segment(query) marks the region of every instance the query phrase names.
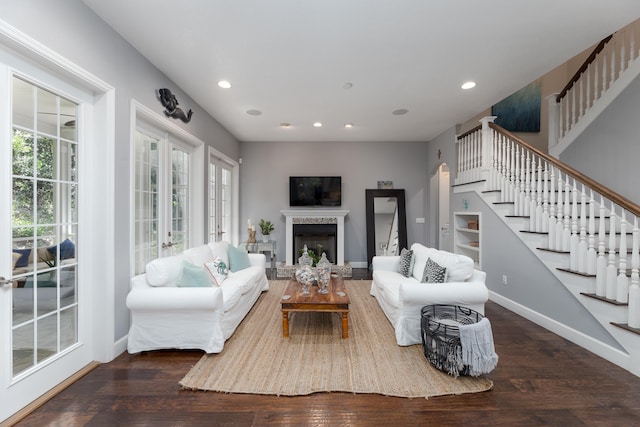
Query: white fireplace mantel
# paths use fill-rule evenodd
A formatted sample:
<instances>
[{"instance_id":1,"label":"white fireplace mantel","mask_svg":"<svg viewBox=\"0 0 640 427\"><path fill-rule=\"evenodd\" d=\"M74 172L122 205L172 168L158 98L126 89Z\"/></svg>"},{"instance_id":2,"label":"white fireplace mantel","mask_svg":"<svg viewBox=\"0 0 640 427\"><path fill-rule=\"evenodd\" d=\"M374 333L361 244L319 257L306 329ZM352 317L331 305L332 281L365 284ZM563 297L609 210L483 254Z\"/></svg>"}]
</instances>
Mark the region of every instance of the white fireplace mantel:
<instances>
[{"instance_id":1,"label":"white fireplace mantel","mask_svg":"<svg viewBox=\"0 0 640 427\"><path fill-rule=\"evenodd\" d=\"M336 265L340 266L344 266L344 219L350 210L338 209L327 209L319 208L317 209L296 209L282 210L281 213L286 217L285 245L286 265L294 265L293 254L293 224L312 219L326 219L337 225L337 229L336 238L337 242Z\"/></svg>"}]
</instances>

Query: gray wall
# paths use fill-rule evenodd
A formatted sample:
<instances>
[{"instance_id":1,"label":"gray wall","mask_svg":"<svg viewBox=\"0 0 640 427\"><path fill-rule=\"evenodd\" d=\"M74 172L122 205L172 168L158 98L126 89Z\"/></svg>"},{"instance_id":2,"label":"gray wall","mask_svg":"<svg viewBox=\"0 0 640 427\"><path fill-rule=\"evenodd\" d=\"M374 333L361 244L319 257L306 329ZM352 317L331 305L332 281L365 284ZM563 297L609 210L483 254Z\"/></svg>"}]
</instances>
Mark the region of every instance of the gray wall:
<instances>
[{"instance_id":1,"label":"gray wall","mask_svg":"<svg viewBox=\"0 0 640 427\"><path fill-rule=\"evenodd\" d=\"M636 203L640 203L640 188L637 180L640 176L640 168L638 164L640 157L640 121L637 116L640 111L640 77L637 77L605 110L560 156L560 160L591 177L613 190Z\"/></svg>"},{"instance_id":2,"label":"gray wall","mask_svg":"<svg viewBox=\"0 0 640 427\"><path fill-rule=\"evenodd\" d=\"M182 107L195 111L192 120L187 124L171 119L167 119L232 158L238 158L239 144L221 125L208 115L176 86L102 21L79 0L2 0L0 18L109 84L115 88L115 189L126 189L117 192L115 198L115 253L111 255L115 258L115 340L127 335L129 324L129 313L125 305L125 299L129 289L130 267L129 227L132 220L129 201L130 175L130 102L132 98L160 114L163 110L154 92L159 88L168 87L175 93Z\"/></svg>"},{"instance_id":3,"label":"gray wall","mask_svg":"<svg viewBox=\"0 0 640 427\"><path fill-rule=\"evenodd\" d=\"M342 208L350 211L345 220L345 261L366 263L366 240L365 189L375 189L379 180L392 181L395 189L405 189L408 242L425 242L427 224L416 224L415 218L425 218L425 190L427 186L427 142L241 142L241 152L242 164L240 168L240 224L246 224L248 218L255 224L262 218L270 220L276 225L272 235L277 241L279 246L278 261L285 261L285 220L280 211L289 208L289 176L308 176L321 175L342 177ZM240 240L245 241L247 237L246 230L241 229Z\"/></svg>"}]
</instances>

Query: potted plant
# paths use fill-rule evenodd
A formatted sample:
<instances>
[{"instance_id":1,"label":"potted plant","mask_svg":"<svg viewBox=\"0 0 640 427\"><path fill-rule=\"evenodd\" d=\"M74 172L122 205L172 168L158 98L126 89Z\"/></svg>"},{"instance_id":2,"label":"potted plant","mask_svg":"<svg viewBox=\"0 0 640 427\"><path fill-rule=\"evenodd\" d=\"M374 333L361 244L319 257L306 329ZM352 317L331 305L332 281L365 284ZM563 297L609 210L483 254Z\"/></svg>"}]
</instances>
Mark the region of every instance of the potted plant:
<instances>
[{"instance_id":1,"label":"potted plant","mask_svg":"<svg viewBox=\"0 0 640 427\"><path fill-rule=\"evenodd\" d=\"M274 230L274 225L270 222L272 221L265 221L264 219L260 219L259 224L260 229L263 236L263 242L268 242L270 233Z\"/></svg>"}]
</instances>

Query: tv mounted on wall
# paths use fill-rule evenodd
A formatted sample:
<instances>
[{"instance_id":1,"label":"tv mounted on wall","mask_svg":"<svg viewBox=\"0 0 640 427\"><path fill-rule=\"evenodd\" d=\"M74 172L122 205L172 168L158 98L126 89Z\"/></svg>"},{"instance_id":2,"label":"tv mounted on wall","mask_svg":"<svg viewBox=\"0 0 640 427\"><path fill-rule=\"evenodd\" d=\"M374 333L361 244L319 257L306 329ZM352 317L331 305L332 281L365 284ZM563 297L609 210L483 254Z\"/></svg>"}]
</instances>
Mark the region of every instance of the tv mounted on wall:
<instances>
[{"instance_id":1,"label":"tv mounted on wall","mask_svg":"<svg viewBox=\"0 0 640 427\"><path fill-rule=\"evenodd\" d=\"M341 176L318 176L298 177L292 176L290 179L290 206L341 206Z\"/></svg>"}]
</instances>

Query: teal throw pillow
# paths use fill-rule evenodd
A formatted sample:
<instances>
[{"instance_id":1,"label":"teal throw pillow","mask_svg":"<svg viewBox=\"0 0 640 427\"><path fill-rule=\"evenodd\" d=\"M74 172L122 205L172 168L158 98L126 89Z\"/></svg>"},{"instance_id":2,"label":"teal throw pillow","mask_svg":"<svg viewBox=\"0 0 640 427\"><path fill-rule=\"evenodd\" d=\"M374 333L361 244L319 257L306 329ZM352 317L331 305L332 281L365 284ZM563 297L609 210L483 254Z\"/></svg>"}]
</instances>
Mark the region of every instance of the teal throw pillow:
<instances>
[{"instance_id":1,"label":"teal throw pillow","mask_svg":"<svg viewBox=\"0 0 640 427\"><path fill-rule=\"evenodd\" d=\"M231 245L230 245L228 249L229 267L230 271L235 272L242 270L251 266L248 254L245 250L237 248Z\"/></svg>"},{"instance_id":2,"label":"teal throw pillow","mask_svg":"<svg viewBox=\"0 0 640 427\"><path fill-rule=\"evenodd\" d=\"M211 287L212 285L211 277L205 268L190 263L186 261L183 261L181 274L176 286L181 287Z\"/></svg>"}]
</instances>

